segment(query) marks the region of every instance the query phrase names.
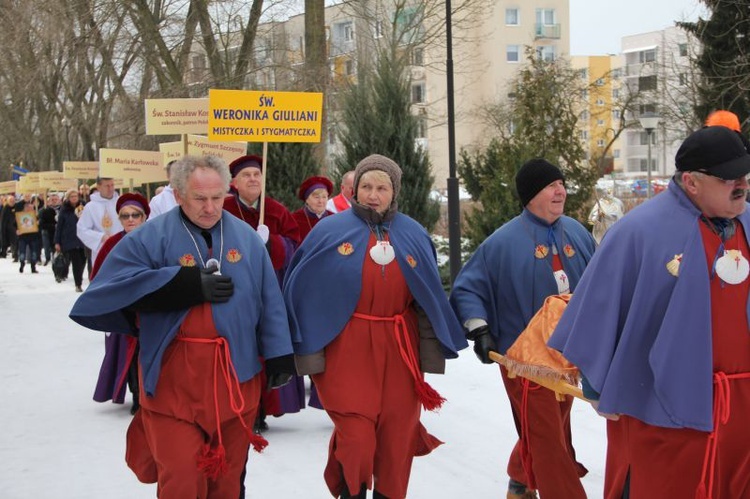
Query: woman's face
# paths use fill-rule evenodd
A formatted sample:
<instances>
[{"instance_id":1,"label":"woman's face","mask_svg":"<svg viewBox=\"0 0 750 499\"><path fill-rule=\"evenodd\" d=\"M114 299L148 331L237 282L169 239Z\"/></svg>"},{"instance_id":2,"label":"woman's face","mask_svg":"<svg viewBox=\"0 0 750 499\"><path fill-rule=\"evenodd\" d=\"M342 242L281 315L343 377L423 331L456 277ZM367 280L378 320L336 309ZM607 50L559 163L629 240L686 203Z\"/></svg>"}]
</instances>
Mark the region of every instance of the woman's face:
<instances>
[{"instance_id":1,"label":"woman's face","mask_svg":"<svg viewBox=\"0 0 750 499\"><path fill-rule=\"evenodd\" d=\"M380 214L384 214L390 206L393 199L393 187L389 177L377 174L378 170L365 172L360 178L357 187L357 201L363 205L368 206Z\"/></svg>"},{"instance_id":2,"label":"woman's face","mask_svg":"<svg viewBox=\"0 0 750 499\"><path fill-rule=\"evenodd\" d=\"M123 206L118 214L119 219L125 232L128 233L142 224L145 220L145 213L133 206Z\"/></svg>"},{"instance_id":3,"label":"woman's face","mask_svg":"<svg viewBox=\"0 0 750 499\"><path fill-rule=\"evenodd\" d=\"M326 208L326 204L328 200L328 194L327 190L323 188L319 188L314 190L307 198L305 202L308 208L313 212L318 215L324 212Z\"/></svg>"}]
</instances>

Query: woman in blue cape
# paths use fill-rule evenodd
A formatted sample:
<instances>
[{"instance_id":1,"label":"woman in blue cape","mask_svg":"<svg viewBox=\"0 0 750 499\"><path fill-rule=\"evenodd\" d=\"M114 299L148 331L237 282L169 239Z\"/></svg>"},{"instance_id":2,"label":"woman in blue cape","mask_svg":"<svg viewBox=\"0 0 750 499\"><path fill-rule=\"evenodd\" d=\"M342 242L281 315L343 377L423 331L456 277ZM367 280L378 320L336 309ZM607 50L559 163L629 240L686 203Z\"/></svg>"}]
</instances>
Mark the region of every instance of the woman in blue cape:
<instances>
[{"instance_id":1,"label":"woman in blue cape","mask_svg":"<svg viewBox=\"0 0 750 499\"><path fill-rule=\"evenodd\" d=\"M424 381L423 372L444 373L445 358L453 358L468 344L443 292L437 269L435 252L427 232L413 220L398 212L396 200L401 185L401 169L394 161L379 155L370 155L355 167L353 209L321 220L296 252L284 283L284 297L289 313L299 374L311 374L323 406L335 424L324 476L332 496L364 498L367 489L375 488L375 497L402 498L406 496L413 456L426 454L442 443L427 432L420 422L421 405L430 410L439 407L444 399ZM337 276L336 284L320 294L321 283L330 281L330 276Z\"/></svg>"}]
</instances>

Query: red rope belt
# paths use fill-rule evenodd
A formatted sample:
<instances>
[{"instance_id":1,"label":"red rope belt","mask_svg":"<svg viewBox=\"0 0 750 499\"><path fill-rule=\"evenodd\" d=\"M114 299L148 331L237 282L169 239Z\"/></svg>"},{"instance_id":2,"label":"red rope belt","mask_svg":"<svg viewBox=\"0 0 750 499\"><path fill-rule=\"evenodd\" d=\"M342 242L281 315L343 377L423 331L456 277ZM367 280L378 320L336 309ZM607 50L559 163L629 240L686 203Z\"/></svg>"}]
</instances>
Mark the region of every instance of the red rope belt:
<instances>
[{"instance_id":1,"label":"red rope belt","mask_svg":"<svg viewBox=\"0 0 750 499\"><path fill-rule=\"evenodd\" d=\"M216 421L218 444L215 449L211 449L210 442L204 445L203 453L198 459L198 467L208 477L215 480L226 471L226 464L225 449L223 443L218 396L218 383L220 374L228 391L230 407L233 413L235 413L245 431L254 450L260 453L269 443L261 436L254 433L241 416L245 406L245 401L241 391L241 387L231 357L229 344L224 337L206 338L198 338L178 336L177 340L189 343L214 345L213 386L214 409Z\"/></svg>"},{"instance_id":2,"label":"red rope belt","mask_svg":"<svg viewBox=\"0 0 750 499\"><path fill-rule=\"evenodd\" d=\"M410 340L404 313L398 314L391 317L382 317L354 312L353 317L375 322L394 322L393 332L399 348L399 352L402 359L410 371L415 384L415 390L422 405L426 410L433 411L439 409L446 400L425 381L418 362L414 349Z\"/></svg>"},{"instance_id":3,"label":"red rope belt","mask_svg":"<svg viewBox=\"0 0 750 499\"><path fill-rule=\"evenodd\" d=\"M715 386L713 408L713 430L709 435L706 447L702 472L700 481L696 493L696 498L705 499L711 499L711 494L713 489L715 474L715 469L718 447L718 436L720 427L728 422L730 414L730 394L731 396L730 380L746 379L750 379L750 372L731 374L727 374L723 372L718 372L713 374L713 382Z\"/></svg>"}]
</instances>

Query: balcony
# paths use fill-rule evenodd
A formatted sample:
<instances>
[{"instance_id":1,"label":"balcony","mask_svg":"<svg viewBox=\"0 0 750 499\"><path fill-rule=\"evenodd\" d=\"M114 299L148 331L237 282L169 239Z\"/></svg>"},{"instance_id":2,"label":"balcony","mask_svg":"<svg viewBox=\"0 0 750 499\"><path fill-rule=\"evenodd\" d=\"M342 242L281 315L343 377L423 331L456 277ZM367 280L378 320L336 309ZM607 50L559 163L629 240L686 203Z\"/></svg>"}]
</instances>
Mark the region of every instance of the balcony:
<instances>
[{"instance_id":1,"label":"balcony","mask_svg":"<svg viewBox=\"0 0 750 499\"><path fill-rule=\"evenodd\" d=\"M561 24L548 24L536 23L534 32L535 40L542 39L560 39L561 35Z\"/></svg>"}]
</instances>

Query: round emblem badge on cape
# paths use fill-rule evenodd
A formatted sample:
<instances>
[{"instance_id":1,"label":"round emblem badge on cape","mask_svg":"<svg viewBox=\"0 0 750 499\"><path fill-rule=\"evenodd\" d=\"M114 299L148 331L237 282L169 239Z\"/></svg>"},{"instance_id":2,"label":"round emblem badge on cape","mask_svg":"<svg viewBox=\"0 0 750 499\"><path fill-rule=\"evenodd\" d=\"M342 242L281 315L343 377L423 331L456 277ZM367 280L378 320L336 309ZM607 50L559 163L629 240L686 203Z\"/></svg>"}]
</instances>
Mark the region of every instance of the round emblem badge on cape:
<instances>
[{"instance_id":1,"label":"round emblem badge on cape","mask_svg":"<svg viewBox=\"0 0 750 499\"><path fill-rule=\"evenodd\" d=\"M374 262L380 265L386 265L392 262L395 258L395 252L393 248L388 241L378 241L370 250L370 256Z\"/></svg>"},{"instance_id":2,"label":"round emblem badge on cape","mask_svg":"<svg viewBox=\"0 0 750 499\"><path fill-rule=\"evenodd\" d=\"M538 259L544 259L548 255L549 249L546 245L545 245L540 244L535 247L534 256Z\"/></svg>"},{"instance_id":3,"label":"round emblem badge on cape","mask_svg":"<svg viewBox=\"0 0 750 499\"><path fill-rule=\"evenodd\" d=\"M354 250L352 244L348 242L345 242L340 245L337 249L340 255L347 256L352 254Z\"/></svg>"},{"instance_id":4,"label":"round emblem badge on cape","mask_svg":"<svg viewBox=\"0 0 750 499\"><path fill-rule=\"evenodd\" d=\"M742 254L740 250L724 250L724 254L716 261L715 268L717 275L725 282L733 285L741 283L747 278L750 271L750 265L747 260Z\"/></svg>"}]
</instances>

